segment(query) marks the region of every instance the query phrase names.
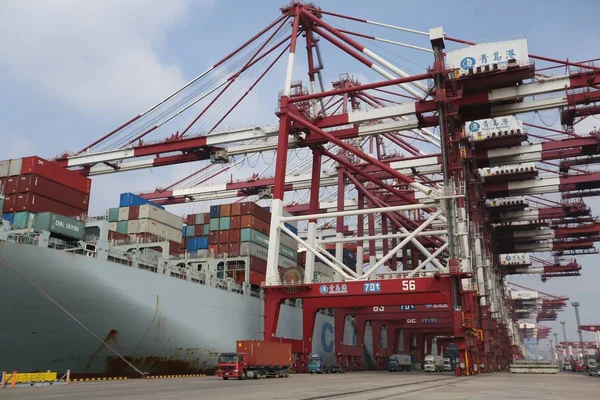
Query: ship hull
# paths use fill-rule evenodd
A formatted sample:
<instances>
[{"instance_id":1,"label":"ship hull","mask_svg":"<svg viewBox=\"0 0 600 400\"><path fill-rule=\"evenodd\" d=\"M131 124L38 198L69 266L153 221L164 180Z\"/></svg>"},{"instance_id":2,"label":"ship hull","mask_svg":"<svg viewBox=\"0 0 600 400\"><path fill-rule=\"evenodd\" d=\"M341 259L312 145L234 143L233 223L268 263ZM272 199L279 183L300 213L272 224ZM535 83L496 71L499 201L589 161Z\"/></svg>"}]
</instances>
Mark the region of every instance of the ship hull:
<instances>
[{"instance_id":1,"label":"ship hull","mask_svg":"<svg viewBox=\"0 0 600 400\"><path fill-rule=\"evenodd\" d=\"M133 375L135 371L121 356L141 371L155 374L208 373L213 372L219 352L233 352L236 339L263 339L263 302L257 298L114 263L46 248L0 240L0 303L2 307L2 328L0 332L0 370L37 371L43 370L62 371L69 369L76 374ZM320 352L328 362L334 361L333 318L318 313L313 340L313 352ZM283 305L276 335L289 338L301 338L302 309Z\"/></svg>"}]
</instances>

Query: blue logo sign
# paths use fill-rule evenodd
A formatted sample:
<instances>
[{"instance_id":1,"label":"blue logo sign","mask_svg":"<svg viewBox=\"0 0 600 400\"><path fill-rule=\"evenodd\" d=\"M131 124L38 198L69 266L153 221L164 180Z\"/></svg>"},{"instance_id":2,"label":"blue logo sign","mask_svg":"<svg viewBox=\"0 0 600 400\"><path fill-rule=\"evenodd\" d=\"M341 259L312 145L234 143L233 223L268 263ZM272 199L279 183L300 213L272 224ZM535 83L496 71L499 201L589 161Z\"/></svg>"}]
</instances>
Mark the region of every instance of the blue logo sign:
<instances>
[{"instance_id":1,"label":"blue logo sign","mask_svg":"<svg viewBox=\"0 0 600 400\"><path fill-rule=\"evenodd\" d=\"M432 304L428 304L424 306L427 308L428 308L428 309L433 307L433 305Z\"/></svg>"},{"instance_id":2,"label":"blue logo sign","mask_svg":"<svg viewBox=\"0 0 600 400\"><path fill-rule=\"evenodd\" d=\"M368 283L364 283L363 286L364 292L369 293L375 292L379 292L381 291L381 287L380 282L372 282Z\"/></svg>"},{"instance_id":3,"label":"blue logo sign","mask_svg":"<svg viewBox=\"0 0 600 400\"><path fill-rule=\"evenodd\" d=\"M480 128L480 124L474 121L469 125L469 130L472 132L477 132Z\"/></svg>"},{"instance_id":4,"label":"blue logo sign","mask_svg":"<svg viewBox=\"0 0 600 400\"><path fill-rule=\"evenodd\" d=\"M319 290L321 294L327 294L328 292L328 286L326 285L321 285Z\"/></svg>"},{"instance_id":5,"label":"blue logo sign","mask_svg":"<svg viewBox=\"0 0 600 400\"><path fill-rule=\"evenodd\" d=\"M334 332L333 327L329 322L325 322L322 327L321 336L321 344L323 349L325 353L332 353L334 349L334 341L332 337ZM327 335L326 331L329 331L329 335Z\"/></svg>"},{"instance_id":6,"label":"blue logo sign","mask_svg":"<svg viewBox=\"0 0 600 400\"><path fill-rule=\"evenodd\" d=\"M416 306L414 305L401 305L400 308L401 311L405 311L414 310L416 309Z\"/></svg>"},{"instance_id":7,"label":"blue logo sign","mask_svg":"<svg viewBox=\"0 0 600 400\"><path fill-rule=\"evenodd\" d=\"M465 70L476 66L476 62L475 58L471 57L466 57L464 58L463 58L460 64L460 67Z\"/></svg>"}]
</instances>

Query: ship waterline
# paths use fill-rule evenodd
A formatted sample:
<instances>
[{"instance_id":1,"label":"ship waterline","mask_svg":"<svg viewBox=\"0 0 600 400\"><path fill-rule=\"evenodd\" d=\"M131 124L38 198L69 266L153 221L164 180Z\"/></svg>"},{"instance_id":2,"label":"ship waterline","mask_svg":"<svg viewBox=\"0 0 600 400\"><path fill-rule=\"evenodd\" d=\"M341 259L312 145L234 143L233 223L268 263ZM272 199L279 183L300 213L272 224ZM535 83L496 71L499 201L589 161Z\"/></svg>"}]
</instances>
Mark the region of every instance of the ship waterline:
<instances>
[{"instance_id":1,"label":"ship waterline","mask_svg":"<svg viewBox=\"0 0 600 400\"><path fill-rule=\"evenodd\" d=\"M131 375L135 371L111 350L108 345L142 371L149 373L209 373L213 371L219 353L233 350L237 339L263 339L263 302L258 297L213 287L108 261L49 248L0 240L0 302L2 309L0 336L0 370L37 371L71 371L77 374ZM334 357L333 317L318 313L313 339L313 351L323 354L326 361L332 362ZM278 337L300 338L302 334L302 309L283 304L277 332ZM66 309L62 310L53 301Z\"/></svg>"}]
</instances>

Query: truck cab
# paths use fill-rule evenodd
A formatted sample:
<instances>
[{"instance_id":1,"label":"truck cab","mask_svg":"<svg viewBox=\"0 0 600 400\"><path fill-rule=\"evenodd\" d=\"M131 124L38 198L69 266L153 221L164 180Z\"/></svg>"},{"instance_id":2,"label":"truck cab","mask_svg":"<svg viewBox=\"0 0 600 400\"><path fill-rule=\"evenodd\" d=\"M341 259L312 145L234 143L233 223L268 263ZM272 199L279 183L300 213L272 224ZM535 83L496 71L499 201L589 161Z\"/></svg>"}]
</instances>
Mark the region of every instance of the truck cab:
<instances>
[{"instance_id":1,"label":"truck cab","mask_svg":"<svg viewBox=\"0 0 600 400\"><path fill-rule=\"evenodd\" d=\"M321 375L324 371L324 367L322 359L319 353L311 353L309 358L308 365L308 372L311 374L316 373Z\"/></svg>"},{"instance_id":2,"label":"truck cab","mask_svg":"<svg viewBox=\"0 0 600 400\"><path fill-rule=\"evenodd\" d=\"M225 380L230 378L245 379L245 370L248 368L244 361L244 354L232 353L221 353L218 358L218 366L217 375Z\"/></svg>"},{"instance_id":3,"label":"truck cab","mask_svg":"<svg viewBox=\"0 0 600 400\"><path fill-rule=\"evenodd\" d=\"M450 358L444 358L443 361L444 371L451 371L452 369L451 362Z\"/></svg>"}]
</instances>

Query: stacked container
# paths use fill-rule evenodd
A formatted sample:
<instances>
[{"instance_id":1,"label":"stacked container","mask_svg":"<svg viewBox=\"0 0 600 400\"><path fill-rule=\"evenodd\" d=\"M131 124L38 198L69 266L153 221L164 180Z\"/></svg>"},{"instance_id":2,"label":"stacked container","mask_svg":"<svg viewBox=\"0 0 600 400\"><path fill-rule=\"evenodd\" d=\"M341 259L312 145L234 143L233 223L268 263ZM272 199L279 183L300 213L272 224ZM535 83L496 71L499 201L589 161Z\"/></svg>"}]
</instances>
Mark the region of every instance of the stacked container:
<instances>
[{"instance_id":1,"label":"stacked container","mask_svg":"<svg viewBox=\"0 0 600 400\"><path fill-rule=\"evenodd\" d=\"M89 205L89 197L91 189L91 180L77 173L66 169L55 163L36 156L0 161L0 187L4 195L4 199L2 207L2 218L11 222L14 229L35 228L37 214L47 212L52 214L49 220L55 221L54 217L73 217L80 218L87 213Z\"/></svg>"},{"instance_id":2,"label":"stacked container","mask_svg":"<svg viewBox=\"0 0 600 400\"><path fill-rule=\"evenodd\" d=\"M271 212L263 208L252 202L210 206L210 213L188 215L186 219L187 226L184 228L188 253L195 257L200 250L204 250L208 247L208 256L221 257L250 256L250 283L258 285L265 280L266 268L266 262L268 254ZM297 265L297 242L287 235L282 233L280 237L279 260L279 266L289 267ZM240 284L244 279L244 274L242 270L233 277ZM293 233L297 233L297 224L285 224Z\"/></svg>"},{"instance_id":3,"label":"stacked container","mask_svg":"<svg viewBox=\"0 0 600 400\"><path fill-rule=\"evenodd\" d=\"M141 198L130 193L127 193L121 196L121 204L139 204L109 209L109 239L119 240L124 238L128 238L132 241L153 242L161 242L167 239L170 243L170 254L177 254L181 252L183 219L182 218L163 209L158 206L146 201L140 201L134 198Z\"/></svg>"}]
</instances>

